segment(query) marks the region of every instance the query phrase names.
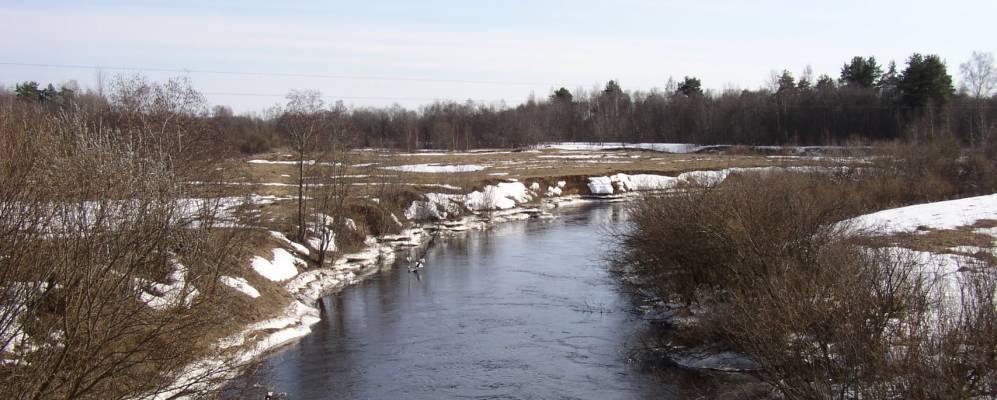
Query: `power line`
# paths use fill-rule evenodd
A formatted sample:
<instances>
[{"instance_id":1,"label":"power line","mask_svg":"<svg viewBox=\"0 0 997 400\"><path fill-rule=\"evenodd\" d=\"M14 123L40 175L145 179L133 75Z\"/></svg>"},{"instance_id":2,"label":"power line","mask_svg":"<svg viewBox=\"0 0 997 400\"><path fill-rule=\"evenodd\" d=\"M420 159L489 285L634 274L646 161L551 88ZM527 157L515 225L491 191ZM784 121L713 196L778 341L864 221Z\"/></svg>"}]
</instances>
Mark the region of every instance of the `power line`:
<instances>
[{"instance_id":1,"label":"power line","mask_svg":"<svg viewBox=\"0 0 997 400\"><path fill-rule=\"evenodd\" d=\"M471 84L490 85L541 86L556 86L564 84L533 82L501 81L486 80L448 79L378 76L325 74L309 73L284 73L270 72L185 69L153 67L100 66L96 65L70 64L29 63L19 62L0 62L0 65L28 67L78 69L151 72L190 73L221 75L250 76L288 77L301 78L351 80L364 80L414 82Z\"/></svg>"}]
</instances>

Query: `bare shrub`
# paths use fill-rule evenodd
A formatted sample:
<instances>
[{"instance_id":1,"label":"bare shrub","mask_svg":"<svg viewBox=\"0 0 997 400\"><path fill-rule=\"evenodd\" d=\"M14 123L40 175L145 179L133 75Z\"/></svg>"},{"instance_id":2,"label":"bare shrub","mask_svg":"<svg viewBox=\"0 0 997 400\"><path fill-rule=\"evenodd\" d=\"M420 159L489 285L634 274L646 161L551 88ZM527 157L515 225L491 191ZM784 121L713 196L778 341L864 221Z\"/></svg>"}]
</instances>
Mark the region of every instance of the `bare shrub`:
<instances>
[{"instance_id":1,"label":"bare shrub","mask_svg":"<svg viewBox=\"0 0 997 400\"><path fill-rule=\"evenodd\" d=\"M90 109L68 107L55 114L41 112L29 105L0 104L0 148L11 151L0 165L0 329L3 364L0 368L0 393L9 398L43 399L122 399L162 393L202 394L219 371L238 367L225 361L195 372L187 368L204 357L220 356L210 341L226 318L218 305L218 275L229 272L240 261L242 230L221 227L219 200L191 198L186 182L201 173L195 163L187 163L185 144L197 131L178 132L184 114L174 110L189 110L188 97L175 98L163 104L141 91L118 92L122 107L111 112L137 123L110 124ZM127 107L146 107L151 102L161 109L130 112ZM156 129L151 129L151 115L156 115Z\"/></svg>"},{"instance_id":2,"label":"bare shrub","mask_svg":"<svg viewBox=\"0 0 997 400\"><path fill-rule=\"evenodd\" d=\"M997 162L980 151L964 151L956 140L950 137L942 137L925 144L916 144L897 142L880 145L877 152L882 155L874 160L873 167L865 172L863 182L859 182L859 191L869 199L868 206L873 209L918 202L935 201L981 194L988 194L997 189Z\"/></svg>"},{"instance_id":3,"label":"bare shrub","mask_svg":"<svg viewBox=\"0 0 997 400\"><path fill-rule=\"evenodd\" d=\"M993 266L977 266L973 280L963 285L962 309L954 311L943 302L942 282L929 280L917 258L891 249L876 250L861 245L861 233L840 222L869 206L867 182L851 181L849 177L786 173L733 176L719 186L645 198L633 204L631 229L617 234L621 246L617 258L666 299L681 300L699 313L698 324L688 328L701 338L719 339L724 344L749 356L762 367L758 375L787 399L893 399L968 398L992 396L994 386L994 283ZM911 197L889 194L892 201Z\"/></svg>"},{"instance_id":4,"label":"bare shrub","mask_svg":"<svg viewBox=\"0 0 997 400\"><path fill-rule=\"evenodd\" d=\"M770 263L773 259L784 260L816 256L820 244L837 231L831 224L849 214L850 210L840 202L824 177L799 174L753 175L733 176L723 185L646 198L633 204L631 214L636 216L629 231L621 233L622 263L634 266L648 274L666 292L679 296L688 303L694 302L697 292L703 289L712 290L725 287L733 282L768 276L771 270L782 267Z\"/></svg>"}]
</instances>

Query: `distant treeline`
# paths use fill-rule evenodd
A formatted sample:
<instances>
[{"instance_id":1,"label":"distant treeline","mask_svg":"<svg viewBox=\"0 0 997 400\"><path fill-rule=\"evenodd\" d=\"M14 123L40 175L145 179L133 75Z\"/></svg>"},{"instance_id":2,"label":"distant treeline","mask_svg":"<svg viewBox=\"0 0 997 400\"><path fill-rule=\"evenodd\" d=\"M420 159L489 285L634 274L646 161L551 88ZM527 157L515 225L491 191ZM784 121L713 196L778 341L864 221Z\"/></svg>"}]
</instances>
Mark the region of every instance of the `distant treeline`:
<instances>
[{"instance_id":1,"label":"distant treeline","mask_svg":"<svg viewBox=\"0 0 997 400\"><path fill-rule=\"evenodd\" d=\"M968 145L988 144L997 124L997 100L992 96L996 77L992 55L976 53L961 68L963 82L957 92L944 62L936 55L913 54L900 69L893 61L884 67L872 57L856 57L843 65L837 79L827 75L815 76L809 67L797 77L787 70L773 74L765 87L756 90L726 89L719 91L703 90L699 78L687 77L680 81L669 80L664 88L645 91L628 91L615 81L609 81L604 88L591 90L559 88L543 98L533 98L515 107L467 102L438 101L413 111L400 106L345 108L340 105L321 108L328 118L336 119L338 132L347 132L355 147L463 149L487 147L515 147L550 141L597 141L686 142L702 144L737 144L760 145L788 144L811 145L898 139L921 140L942 135L953 136ZM280 118L287 111L279 106L264 115L235 116L227 107L217 106L201 111L204 126L214 131L217 144L229 150L252 154L287 144L287 133L281 129ZM40 87L35 82L26 82L5 95L61 107L88 96L91 103L111 100L92 90L84 94L70 88Z\"/></svg>"}]
</instances>

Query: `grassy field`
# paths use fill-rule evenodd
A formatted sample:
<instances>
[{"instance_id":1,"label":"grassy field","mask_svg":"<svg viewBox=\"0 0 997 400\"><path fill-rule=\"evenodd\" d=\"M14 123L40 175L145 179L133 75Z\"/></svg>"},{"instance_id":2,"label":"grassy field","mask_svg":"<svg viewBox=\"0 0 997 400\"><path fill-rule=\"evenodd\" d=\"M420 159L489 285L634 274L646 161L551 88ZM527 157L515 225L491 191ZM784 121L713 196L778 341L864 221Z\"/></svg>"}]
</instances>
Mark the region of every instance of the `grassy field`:
<instances>
[{"instance_id":1,"label":"grassy field","mask_svg":"<svg viewBox=\"0 0 997 400\"><path fill-rule=\"evenodd\" d=\"M340 173L355 186L352 194L359 195L377 191L369 187L385 184L403 184L418 192L472 191L485 185L509 179L548 182L577 177L602 176L620 172L674 175L687 171L720 169L734 167L821 165L837 165L842 162L857 163L862 161L841 158L714 154L675 154L636 150L578 151L546 150L512 151L438 152L409 153L374 150L355 150L336 160L346 166ZM295 157L288 151L278 151L244 158L227 160L220 163L221 181L209 184L223 187L232 194L253 193L271 195L286 195L294 191L296 172ZM388 168L417 165L422 164L449 166L479 166L484 168L478 171L437 173L392 170ZM276 161L281 163L251 163L252 160Z\"/></svg>"}]
</instances>

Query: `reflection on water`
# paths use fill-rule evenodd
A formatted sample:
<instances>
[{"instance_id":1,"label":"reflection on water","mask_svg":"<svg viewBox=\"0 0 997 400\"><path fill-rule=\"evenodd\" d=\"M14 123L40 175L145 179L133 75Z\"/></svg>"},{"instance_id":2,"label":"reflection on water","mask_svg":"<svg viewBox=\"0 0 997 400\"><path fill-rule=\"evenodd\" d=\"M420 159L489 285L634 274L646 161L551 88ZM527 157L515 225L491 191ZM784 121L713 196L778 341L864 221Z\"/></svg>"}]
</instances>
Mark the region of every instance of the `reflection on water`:
<instances>
[{"instance_id":1,"label":"reflection on water","mask_svg":"<svg viewBox=\"0 0 997 400\"><path fill-rule=\"evenodd\" d=\"M314 327L312 334L268 359L258 378L294 399L358 398L362 399L519 398L607 399L688 398L699 392L709 380L691 372L674 370L651 374L638 368L628 355L642 344L639 334L648 328L633 311L633 304L601 260L605 250L604 227L626 220L623 206L597 205L562 214L555 220L514 222L440 241L427 255L426 268L415 274L401 268L385 271L322 301L325 319Z\"/></svg>"}]
</instances>

